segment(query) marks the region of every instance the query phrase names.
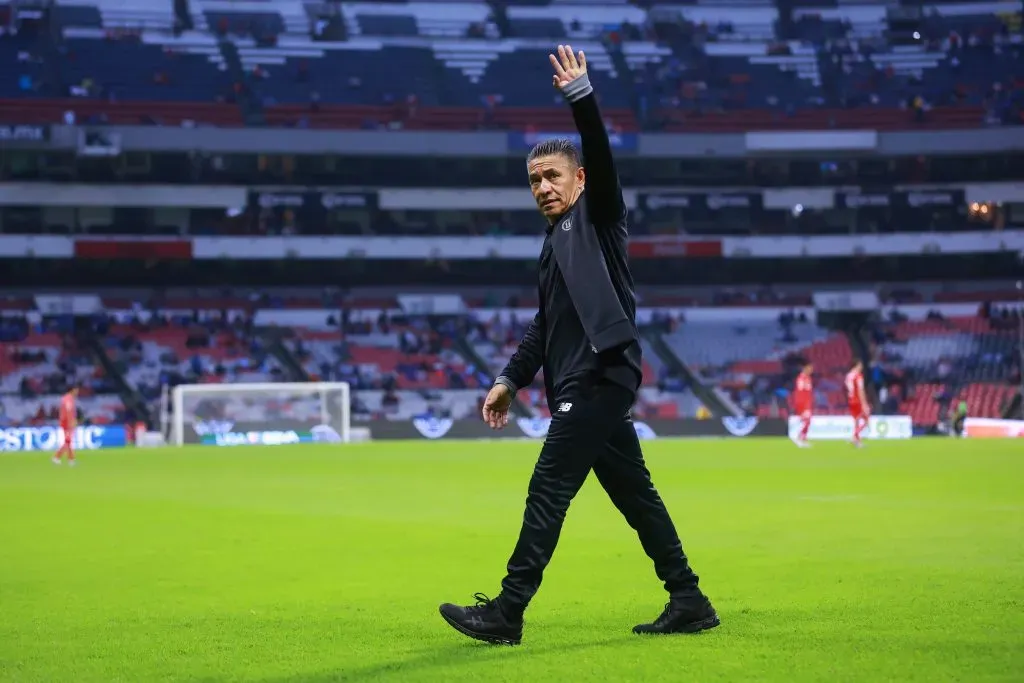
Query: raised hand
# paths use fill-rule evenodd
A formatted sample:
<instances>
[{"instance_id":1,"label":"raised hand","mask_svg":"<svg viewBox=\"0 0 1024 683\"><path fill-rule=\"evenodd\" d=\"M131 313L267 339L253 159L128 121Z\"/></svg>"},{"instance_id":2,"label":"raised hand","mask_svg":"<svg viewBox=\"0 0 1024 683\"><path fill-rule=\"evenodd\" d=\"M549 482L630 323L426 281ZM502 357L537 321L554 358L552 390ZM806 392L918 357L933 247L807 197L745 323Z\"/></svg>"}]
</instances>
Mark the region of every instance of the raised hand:
<instances>
[{"instance_id":1,"label":"raised hand","mask_svg":"<svg viewBox=\"0 0 1024 683\"><path fill-rule=\"evenodd\" d=\"M500 429L506 425L508 421L508 412L513 398L512 393L507 386L500 384L495 384L490 390L484 402L482 413L483 420L493 429Z\"/></svg>"},{"instance_id":2,"label":"raised hand","mask_svg":"<svg viewBox=\"0 0 1024 683\"><path fill-rule=\"evenodd\" d=\"M573 53L571 46L567 45L559 45L557 49L558 56L549 53L549 59L554 69L553 82L554 87L561 89L580 76L587 72L586 60L583 51L579 51L578 56Z\"/></svg>"}]
</instances>

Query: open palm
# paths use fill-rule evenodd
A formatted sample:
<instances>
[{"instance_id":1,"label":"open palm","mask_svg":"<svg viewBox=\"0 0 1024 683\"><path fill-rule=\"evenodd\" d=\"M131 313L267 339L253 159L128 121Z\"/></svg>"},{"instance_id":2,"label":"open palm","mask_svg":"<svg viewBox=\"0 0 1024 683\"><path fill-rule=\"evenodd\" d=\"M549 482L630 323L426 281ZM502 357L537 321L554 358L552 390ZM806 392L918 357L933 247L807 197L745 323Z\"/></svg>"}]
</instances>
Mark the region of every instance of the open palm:
<instances>
[{"instance_id":1,"label":"open palm","mask_svg":"<svg viewBox=\"0 0 1024 683\"><path fill-rule=\"evenodd\" d=\"M554 87L562 89L574 80L588 71L584 51L579 51L578 56L574 54L570 45L558 45L557 54L549 54L549 59L554 69L553 82Z\"/></svg>"}]
</instances>

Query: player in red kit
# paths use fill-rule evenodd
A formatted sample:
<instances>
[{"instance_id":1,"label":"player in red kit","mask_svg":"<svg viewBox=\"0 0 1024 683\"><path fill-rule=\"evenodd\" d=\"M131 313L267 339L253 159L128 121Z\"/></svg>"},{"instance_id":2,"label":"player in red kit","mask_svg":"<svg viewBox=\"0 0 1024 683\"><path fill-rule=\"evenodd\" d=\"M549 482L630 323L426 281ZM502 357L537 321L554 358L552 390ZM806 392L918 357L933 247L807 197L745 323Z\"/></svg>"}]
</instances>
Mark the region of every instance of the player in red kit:
<instances>
[{"instance_id":1,"label":"player in red kit","mask_svg":"<svg viewBox=\"0 0 1024 683\"><path fill-rule=\"evenodd\" d=\"M856 361L846 376L844 382L851 417L854 419L854 430L852 442L857 447L862 446L861 435L863 429L867 426L870 414L868 402L865 391L862 362Z\"/></svg>"},{"instance_id":2,"label":"player in red kit","mask_svg":"<svg viewBox=\"0 0 1024 683\"><path fill-rule=\"evenodd\" d=\"M794 391L794 410L801 420L801 428L796 440L797 446L806 447L810 445L807 439L808 433L811 423L813 407L813 383L812 379L813 365L808 363L797 376Z\"/></svg>"},{"instance_id":3,"label":"player in red kit","mask_svg":"<svg viewBox=\"0 0 1024 683\"><path fill-rule=\"evenodd\" d=\"M61 456L66 453L69 465L75 465L75 458L72 443L77 421L77 414L76 401L78 394L78 387L73 387L67 393L63 395L60 402L59 415L60 426L63 433L63 444L53 457L54 464L62 464Z\"/></svg>"}]
</instances>

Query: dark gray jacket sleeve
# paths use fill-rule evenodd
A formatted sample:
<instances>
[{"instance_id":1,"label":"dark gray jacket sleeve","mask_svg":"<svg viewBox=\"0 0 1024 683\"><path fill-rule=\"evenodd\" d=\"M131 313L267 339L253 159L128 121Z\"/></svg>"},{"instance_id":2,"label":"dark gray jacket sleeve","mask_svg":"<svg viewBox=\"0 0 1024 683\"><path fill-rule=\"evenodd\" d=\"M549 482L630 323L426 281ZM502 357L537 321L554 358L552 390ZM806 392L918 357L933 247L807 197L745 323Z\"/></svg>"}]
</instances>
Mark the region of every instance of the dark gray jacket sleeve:
<instances>
[{"instance_id":1,"label":"dark gray jacket sleeve","mask_svg":"<svg viewBox=\"0 0 1024 683\"><path fill-rule=\"evenodd\" d=\"M581 149L586 176L586 190L584 195L590 217L597 228L618 223L625 214L626 209L608 134L587 74L583 74L568 84L563 90L563 95L570 103L574 120L581 140Z\"/></svg>"},{"instance_id":2,"label":"dark gray jacket sleeve","mask_svg":"<svg viewBox=\"0 0 1024 683\"><path fill-rule=\"evenodd\" d=\"M530 385L543 364L544 346L544 324L539 311L528 327L518 347L499 376L495 379L495 384L502 384L506 386L515 394L520 388Z\"/></svg>"}]
</instances>

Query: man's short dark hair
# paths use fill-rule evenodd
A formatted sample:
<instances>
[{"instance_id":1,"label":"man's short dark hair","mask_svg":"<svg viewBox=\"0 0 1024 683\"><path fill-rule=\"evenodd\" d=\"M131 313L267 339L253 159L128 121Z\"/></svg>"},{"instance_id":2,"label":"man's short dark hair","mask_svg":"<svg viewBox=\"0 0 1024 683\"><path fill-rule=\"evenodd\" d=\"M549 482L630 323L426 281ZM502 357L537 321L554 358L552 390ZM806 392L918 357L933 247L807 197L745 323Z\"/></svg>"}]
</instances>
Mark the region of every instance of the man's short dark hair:
<instances>
[{"instance_id":1,"label":"man's short dark hair","mask_svg":"<svg viewBox=\"0 0 1024 683\"><path fill-rule=\"evenodd\" d=\"M550 138L537 143L528 154L527 164L537 158L548 156L562 156L566 158L577 168L582 165L579 151L574 142L567 138Z\"/></svg>"}]
</instances>

